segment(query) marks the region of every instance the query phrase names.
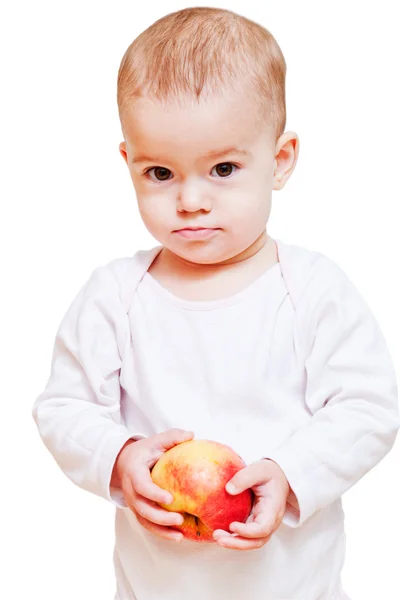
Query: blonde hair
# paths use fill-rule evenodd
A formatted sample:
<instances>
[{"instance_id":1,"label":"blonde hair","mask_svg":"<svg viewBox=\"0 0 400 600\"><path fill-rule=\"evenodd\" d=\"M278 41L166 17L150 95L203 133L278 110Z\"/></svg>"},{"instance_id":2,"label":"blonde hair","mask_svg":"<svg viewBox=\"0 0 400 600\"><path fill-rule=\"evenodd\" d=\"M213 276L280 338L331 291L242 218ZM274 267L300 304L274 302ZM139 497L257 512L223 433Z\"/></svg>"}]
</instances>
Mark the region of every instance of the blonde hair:
<instances>
[{"instance_id":1,"label":"blonde hair","mask_svg":"<svg viewBox=\"0 0 400 600\"><path fill-rule=\"evenodd\" d=\"M253 96L259 118L275 128L276 140L284 132L286 121L285 90L286 63L280 47L270 32L257 23L226 9L203 7L193 7L170 13L155 22L138 36L130 45L123 56L118 73L117 96L119 114L122 122L124 106L131 100L145 95L164 101L190 98L199 101L208 91L212 94L220 93L229 88Z\"/></svg>"}]
</instances>

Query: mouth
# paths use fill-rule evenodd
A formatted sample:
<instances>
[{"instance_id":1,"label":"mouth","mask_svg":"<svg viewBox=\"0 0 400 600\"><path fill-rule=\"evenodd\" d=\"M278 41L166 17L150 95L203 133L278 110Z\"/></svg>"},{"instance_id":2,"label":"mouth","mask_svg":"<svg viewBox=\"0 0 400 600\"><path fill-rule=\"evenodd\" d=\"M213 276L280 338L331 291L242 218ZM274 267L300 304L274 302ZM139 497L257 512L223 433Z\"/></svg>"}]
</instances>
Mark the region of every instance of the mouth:
<instances>
[{"instance_id":1,"label":"mouth","mask_svg":"<svg viewBox=\"0 0 400 600\"><path fill-rule=\"evenodd\" d=\"M184 228L174 231L173 233L182 237L189 239L204 239L214 234L220 230L220 228L214 228L192 227Z\"/></svg>"}]
</instances>

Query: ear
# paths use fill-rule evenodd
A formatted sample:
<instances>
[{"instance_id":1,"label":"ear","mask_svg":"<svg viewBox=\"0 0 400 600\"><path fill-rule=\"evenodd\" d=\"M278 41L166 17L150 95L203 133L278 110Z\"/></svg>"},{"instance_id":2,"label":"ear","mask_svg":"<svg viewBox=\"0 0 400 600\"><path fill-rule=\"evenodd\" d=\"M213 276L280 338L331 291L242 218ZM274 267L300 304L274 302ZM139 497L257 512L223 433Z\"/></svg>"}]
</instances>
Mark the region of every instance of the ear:
<instances>
[{"instance_id":1,"label":"ear","mask_svg":"<svg viewBox=\"0 0 400 600\"><path fill-rule=\"evenodd\" d=\"M127 152L126 148L126 144L125 142L121 142L119 146L119 151L127 164L128 161Z\"/></svg>"},{"instance_id":2,"label":"ear","mask_svg":"<svg viewBox=\"0 0 400 600\"><path fill-rule=\"evenodd\" d=\"M279 139L276 146L274 177L274 183L273 190L278 190L282 189L294 170L298 158L299 150L299 139L296 133L292 132L285 132Z\"/></svg>"}]
</instances>

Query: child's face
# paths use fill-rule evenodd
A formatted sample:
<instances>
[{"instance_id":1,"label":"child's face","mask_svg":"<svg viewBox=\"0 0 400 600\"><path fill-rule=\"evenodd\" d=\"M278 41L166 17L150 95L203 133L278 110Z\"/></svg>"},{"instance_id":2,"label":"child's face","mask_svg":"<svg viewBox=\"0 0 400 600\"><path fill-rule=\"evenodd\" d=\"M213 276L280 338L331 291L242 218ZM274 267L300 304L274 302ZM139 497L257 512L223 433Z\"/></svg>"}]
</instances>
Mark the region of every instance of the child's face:
<instances>
[{"instance_id":1,"label":"child's face","mask_svg":"<svg viewBox=\"0 0 400 600\"><path fill-rule=\"evenodd\" d=\"M233 94L191 105L180 106L170 103L166 105L148 98L139 98L125 110L122 124L125 142L120 145L120 151L127 163L136 193L139 210L145 225L154 238L173 253L192 263L211 264L233 259L245 253L263 236L270 213L272 190L281 188L292 172L297 158L297 135L285 133L276 143L273 132L255 118L255 107L249 99ZM244 150L245 154L232 150L222 156L206 156L211 153L234 147ZM212 231L183 232L181 228L206 228Z\"/></svg>"}]
</instances>

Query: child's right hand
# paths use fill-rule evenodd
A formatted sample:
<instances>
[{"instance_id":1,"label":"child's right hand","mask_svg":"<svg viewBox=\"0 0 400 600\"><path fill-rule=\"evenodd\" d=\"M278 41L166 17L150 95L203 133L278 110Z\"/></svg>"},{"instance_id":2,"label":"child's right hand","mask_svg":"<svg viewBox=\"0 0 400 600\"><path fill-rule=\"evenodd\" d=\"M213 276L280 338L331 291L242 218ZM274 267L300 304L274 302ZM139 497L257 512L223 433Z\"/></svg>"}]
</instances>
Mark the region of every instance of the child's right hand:
<instances>
[{"instance_id":1,"label":"child's right hand","mask_svg":"<svg viewBox=\"0 0 400 600\"><path fill-rule=\"evenodd\" d=\"M151 532L161 537L171 540L180 541L183 537L181 533L171 528L171 526L183 524L183 517L179 513L167 511L156 504L157 502L169 504L173 501L173 496L155 484L151 479L150 470L163 454L169 449L180 443L191 440L195 433L177 429L172 429L153 436L135 441L131 440L126 443L119 454L114 465L113 480L122 490L126 504L135 514L141 525Z\"/></svg>"}]
</instances>

